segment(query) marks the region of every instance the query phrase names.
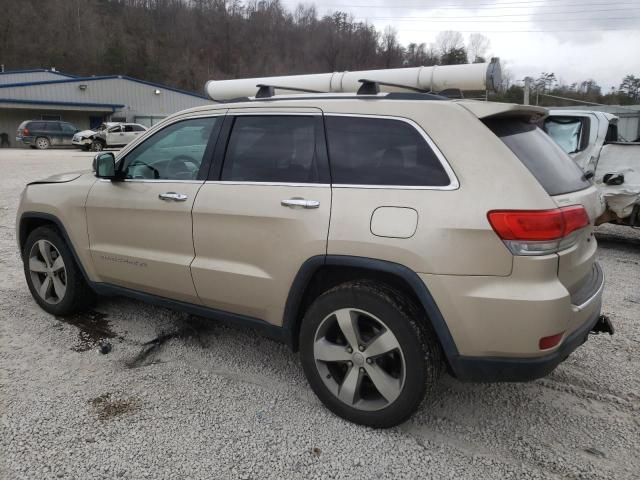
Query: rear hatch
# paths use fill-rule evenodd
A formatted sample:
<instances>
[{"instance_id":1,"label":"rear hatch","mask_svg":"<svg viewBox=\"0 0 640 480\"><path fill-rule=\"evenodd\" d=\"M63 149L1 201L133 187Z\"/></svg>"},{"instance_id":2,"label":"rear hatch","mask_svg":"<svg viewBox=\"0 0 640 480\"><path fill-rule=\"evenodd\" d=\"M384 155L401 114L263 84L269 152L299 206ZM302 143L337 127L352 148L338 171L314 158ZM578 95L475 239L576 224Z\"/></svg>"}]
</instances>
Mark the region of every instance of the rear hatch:
<instances>
[{"instance_id":1,"label":"rear hatch","mask_svg":"<svg viewBox=\"0 0 640 480\"><path fill-rule=\"evenodd\" d=\"M562 242L559 250L558 275L559 279L571 294L573 304L579 305L594 292L588 286L597 288L601 273L595 262L597 244L593 234L594 222L604 209L597 189L585 178L584 173L572 159L543 131L530 121L529 116L521 117L511 115L486 118L482 121L505 143L533 175L552 198L559 208L564 208L577 205L584 207L589 218L589 224L573 232Z\"/></svg>"}]
</instances>

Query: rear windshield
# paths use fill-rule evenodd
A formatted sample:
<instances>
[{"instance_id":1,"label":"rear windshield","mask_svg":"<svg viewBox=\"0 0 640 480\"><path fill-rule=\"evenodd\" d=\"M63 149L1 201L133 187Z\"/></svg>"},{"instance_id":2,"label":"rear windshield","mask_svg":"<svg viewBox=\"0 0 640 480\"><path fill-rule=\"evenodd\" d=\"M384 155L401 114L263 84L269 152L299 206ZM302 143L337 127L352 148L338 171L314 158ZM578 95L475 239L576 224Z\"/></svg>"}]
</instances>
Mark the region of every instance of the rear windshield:
<instances>
[{"instance_id":1,"label":"rear windshield","mask_svg":"<svg viewBox=\"0 0 640 480\"><path fill-rule=\"evenodd\" d=\"M484 122L512 151L522 162L550 195L558 195L573 192L587 188L591 183L584 178L584 173L580 168L550 137L534 124L512 119L489 119Z\"/></svg>"}]
</instances>

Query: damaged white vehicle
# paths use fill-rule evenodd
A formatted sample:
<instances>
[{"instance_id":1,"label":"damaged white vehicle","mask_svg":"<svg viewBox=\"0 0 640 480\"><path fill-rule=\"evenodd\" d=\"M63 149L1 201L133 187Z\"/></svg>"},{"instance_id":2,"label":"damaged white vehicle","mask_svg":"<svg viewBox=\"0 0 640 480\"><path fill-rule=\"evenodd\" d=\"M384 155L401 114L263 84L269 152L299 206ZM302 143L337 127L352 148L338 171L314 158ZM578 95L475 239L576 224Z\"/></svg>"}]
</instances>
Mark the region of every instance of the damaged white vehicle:
<instances>
[{"instance_id":1,"label":"damaged white vehicle","mask_svg":"<svg viewBox=\"0 0 640 480\"><path fill-rule=\"evenodd\" d=\"M600 224L609 222L628 225L634 227L640 227L640 142L620 142L617 127L618 118L611 114L598 111L574 110L550 110L549 115L544 121L544 129L576 162L583 170L588 178L593 178L606 203L606 210L595 223Z\"/></svg>"},{"instance_id":2,"label":"damaged white vehicle","mask_svg":"<svg viewBox=\"0 0 640 480\"><path fill-rule=\"evenodd\" d=\"M96 130L87 130L76 133L72 140L72 144L77 147L85 150L100 151L106 148L116 148L124 146L146 131L147 127L134 123L127 123L105 122Z\"/></svg>"}]
</instances>

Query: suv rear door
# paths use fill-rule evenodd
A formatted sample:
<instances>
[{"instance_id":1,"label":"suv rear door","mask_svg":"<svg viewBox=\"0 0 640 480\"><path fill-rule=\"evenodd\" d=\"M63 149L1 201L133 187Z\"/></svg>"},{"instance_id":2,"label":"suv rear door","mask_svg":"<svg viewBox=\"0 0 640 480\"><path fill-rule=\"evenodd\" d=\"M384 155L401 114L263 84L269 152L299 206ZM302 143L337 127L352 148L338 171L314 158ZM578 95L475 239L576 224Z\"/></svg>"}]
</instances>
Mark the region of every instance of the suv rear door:
<instances>
[{"instance_id":1,"label":"suv rear door","mask_svg":"<svg viewBox=\"0 0 640 480\"><path fill-rule=\"evenodd\" d=\"M123 181L97 180L87 198L86 209L91 256L100 281L186 302L199 303L190 272L190 265L194 257L191 210L197 193L203 184L223 118L224 113L185 119L176 119L121 156L117 167L127 174Z\"/></svg>"},{"instance_id":2,"label":"suv rear door","mask_svg":"<svg viewBox=\"0 0 640 480\"><path fill-rule=\"evenodd\" d=\"M293 281L302 264L311 257L325 255L331 205L331 193L321 110L309 108L271 109L248 108L229 111L218 146L209 179L198 193L193 210L195 258L191 270L199 297L206 306L263 320L279 326L282 322L285 303Z\"/></svg>"},{"instance_id":3,"label":"suv rear door","mask_svg":"<svg viewBox=\"0 0 640 480\"><path fill-rule=\"evenodd\" d=\"M63 121L60 125L62 129L61 141L61 145L70 146L72 145L72 141L74 134L79 130L74 126Z\"/></svg>"}]
</instances>

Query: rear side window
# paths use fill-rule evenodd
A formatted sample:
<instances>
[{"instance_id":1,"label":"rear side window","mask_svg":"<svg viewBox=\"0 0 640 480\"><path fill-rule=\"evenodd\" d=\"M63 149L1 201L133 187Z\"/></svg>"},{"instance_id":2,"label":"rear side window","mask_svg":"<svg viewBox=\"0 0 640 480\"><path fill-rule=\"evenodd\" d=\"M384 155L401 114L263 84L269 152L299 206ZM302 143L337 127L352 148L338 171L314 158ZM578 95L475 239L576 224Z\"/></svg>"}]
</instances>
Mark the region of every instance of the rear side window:
<instances>
[{"instance_id":1,"label":"rear side window","mask_svg":"<svg viewBox=\"0 0 640 480\"><path fill-rule=\"evenodd\" d=\"M222 172L222 180L231 181L310 183L328 183L326 163L326 158L321 155L317 146L321 124L320 116L278 116L264 115L262 116L239 116L235 119L229 140Z\"/></svg>"},{"instance_id":2,"label":"rear side window","mask_svg":"<svg viewBox=\"0 0 640 480\"><path fill-rule=\"evenodd\" d=\"M338 116L326 116L325 120L332 178L333 184L408 186L446 186L450 184L450 179L438 157L421 134L411 125L404 121L391 119Z\"/></svg>"},{"instance_id":3,"label":"rear side window","mask_svg":"<svg viewBox=\"0 0 640 480\"><path fill-rule=\"evenodd\" d=\"M512 119L489 119L484 122L522 162L550 195L558 195L573 192L587 188L591 183L584 178L584 173L576 163L546 134L534 124Z\"/></svg>"}]
</instances>

